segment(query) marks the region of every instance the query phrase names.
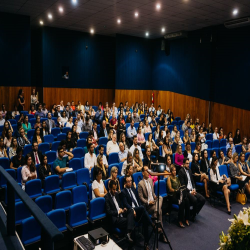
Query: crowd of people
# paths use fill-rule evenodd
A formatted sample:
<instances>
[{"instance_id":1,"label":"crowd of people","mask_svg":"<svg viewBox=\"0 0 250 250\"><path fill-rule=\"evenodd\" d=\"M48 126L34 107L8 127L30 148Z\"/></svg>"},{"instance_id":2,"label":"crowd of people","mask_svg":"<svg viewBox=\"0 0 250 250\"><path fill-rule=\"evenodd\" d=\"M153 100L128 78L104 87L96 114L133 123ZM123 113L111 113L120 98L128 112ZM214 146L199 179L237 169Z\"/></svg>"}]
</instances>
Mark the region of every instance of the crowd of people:
<instances>
[{"instance_id":1,"label":"crowd of people","mask_svg":"<svg viewBox=\"0 0 250 250\"><path fill-rule=\"evenodd\" d=\"M84 167L89 169L89 174L93 174L92 193L92 198L105 197L107 212L114 226L126 229L129 241L133 241L131 231L136 221L142 220L144 225L155 227L149 215L154 218L159 214L162 224L162 210L163 198L160 196L159 203L160 211L157 211L157 200L154 191L154 183L158 180L151 173L151 164L156 163L162 163L166 164L165 174L166 184L171 203L179 205L178 218L180 228L189 227L189 220L194 220L205 203L205 198L209 198L211 190L223 192L227 206L227 212L231 214L230 195L230 187L232 183L237 183L241 189L250 194L250 158L245 159L246 153L250 152L250 146L246 137L241 138L240 129L236 130L235 136L230 132L227 137L223 132L223 128L213 127L210 122L206 128L205 123L200 123L199 118L194 119L188 114L183 122L176 125L173 113L170 109L166 112L159 105L156 109L153 103L148 107L146 103L136 103L129 107L129 102L121 103L118 108L114 102L110 108L108 103L99 103L97 111L87 102L83 106L79 100L76 106L73 101L64 106L63 100L48 111L45 103L40 104L34 90L31 96L31 106L29 111L36 119L36 123L31 125L28 116L21 113L25 104L22 90L18 96L18 104L13 112L7 112L3 103L0 113L0 125L4 125L0 140L0 157L8 157L10 161L10 168L15 169L22 167L22 185L24 190L27 181L37 178L36 165L40 165L38 169L39 177L43 182L48 175L58 174L60 179L69 169L69 161L75 156L71 153L76 146L81 132L88 132L86 143L84 161ZM51 130L56 127L62 128L69 127L66 139L61 141L57 151L57 158L51 167L48 163L47 157L38 150L39 144L43 143L45 135L51 134ZM210 156L207 149L206 138L207 133L212 134L214 140L226 140L226 156L221 149L218 155L213 149ZM121 174L124 178L124 183L119 182L117 167L113 167L108 177L108 158L111 153L118 153L118 160L122 165ZM221 175L218 166L228 164L232 176ZM9 120L14 119L16 115L20 115L17 125L18 129L15 133ZM196 183L204 183L204 196L196 190ZM32 151L24 156L23 149L26 144L32 144ZM137 172L141 172L143 177L137 184L132 175ZM30 129L36 129L31 142L28 138L27 134ZM239 156L235 149L235 145L241 145L242 151ZM107 137L107 144L99 144L99 138ZM168 242L160 230L160 239L164 242ZM195 150L191 151L191 143L195 143ZM108 191L104 184L104 180L108 180ZM147 240L145 242L145 249L149 249ZM41 123L40 118L48 118ZM146 229L144 237L148 239ZM168 126L173 123L172 129ZM194 207L191 211L190 206Z\"/></svg>"}]
</instances>

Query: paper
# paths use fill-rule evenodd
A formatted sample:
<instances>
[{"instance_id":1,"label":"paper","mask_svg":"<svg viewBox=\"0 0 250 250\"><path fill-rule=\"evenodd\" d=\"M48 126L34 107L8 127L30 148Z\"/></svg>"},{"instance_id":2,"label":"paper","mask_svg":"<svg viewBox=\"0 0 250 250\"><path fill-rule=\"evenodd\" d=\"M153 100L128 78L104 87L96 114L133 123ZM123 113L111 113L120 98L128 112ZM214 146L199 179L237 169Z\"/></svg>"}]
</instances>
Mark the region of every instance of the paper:
<instances>
[{"instance_id":1,"label":"paper","mask_svg":"<svg viewBox=\"0 0 250 250\"><path fill-rule=\"evenodd\" d=\"M66 169L66 173L67 172L73 171L73 168L70 168Z\"/></svg>"}]
</instances>

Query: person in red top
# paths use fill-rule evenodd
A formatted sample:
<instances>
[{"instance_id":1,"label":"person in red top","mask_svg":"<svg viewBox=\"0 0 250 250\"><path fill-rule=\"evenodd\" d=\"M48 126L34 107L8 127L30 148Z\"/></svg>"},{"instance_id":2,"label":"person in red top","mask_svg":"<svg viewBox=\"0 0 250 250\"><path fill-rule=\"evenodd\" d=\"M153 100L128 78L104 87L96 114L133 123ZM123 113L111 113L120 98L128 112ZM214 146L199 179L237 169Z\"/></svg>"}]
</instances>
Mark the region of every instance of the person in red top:
<instances>
[{"instance_id":1,"label":"person in red top","mask_svg":"<svg viewBox=\"0 0 250 250\"><path fill-rule=\"evenodd\" d=\"M71 103L71 110L74 111L75 111L75 105L73 100Z\"/></svg>"}]
</instances>

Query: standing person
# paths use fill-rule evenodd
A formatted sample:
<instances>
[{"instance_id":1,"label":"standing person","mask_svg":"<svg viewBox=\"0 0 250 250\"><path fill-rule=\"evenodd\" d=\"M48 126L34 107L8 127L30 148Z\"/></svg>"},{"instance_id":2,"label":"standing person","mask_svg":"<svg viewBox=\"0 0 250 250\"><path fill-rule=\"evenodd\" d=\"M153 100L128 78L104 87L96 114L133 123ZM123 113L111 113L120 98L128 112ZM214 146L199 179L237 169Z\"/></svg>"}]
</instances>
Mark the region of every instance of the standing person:
<instances>
[{"instance_id":1,"label":"standing person","mask_svg":"<svg viewBox=\"0 0 250 250\"><path fill-rule=\"evenodd\" d=\"M20 112L24 110L25 103L24 94L23 90L21 89L19 89L18 95L17 100L18 98L18 111Z\"/></svg>"},{"instance_id":2,"label":"standing person","mask_svg":"<svg viewBox=\"0 0 250 250\"><path fill-rule=\"evenodd\" d=\"M36 89L33 88L32 90L31 99L31 105L35 105L33 106L36 107L38 103L39 103L37 94L36 93Z\"/></svg>"},{"instance_id":3,"label":"standing person","mask_svg":"<svg viewBox=\"0 0 250 250\"><path fill-rule=\"evenodd\" d=\"M183 197L181 196L180 191L181 184L179 179L176 175L176 169L174 165L173 164L170 168L171 175L169 176L167 181L167 185L169 192L169 194L171 201L172 204L178 204L179 206L178 215L178 219L180 227L182 228L186 227L183 224L184 219L185 217L185 222L187 226L189 226L189 222L190 204L188 199L186 195L186 190L182 192Z\"/></svg>"},{"instance_id":4,"label":"standing person","mask_svg":"<svg viewBox=\"0 0 250 250\"><path fill-rule=\"evenodd\" d=\"M184 185L186 187L187 191L187 198L188 198L191 205L193 205L192 215L191 216L191 220L194 221L196 217L196 216L200 211L204 205L205 203L205 199L203 196L196 192L194 179L193 178L191 170L189 168L189 160L186 158L184 158L183 162L183 166L180 170L178 174L179 179L182 186Z\"/></svg>"}]
</instances>

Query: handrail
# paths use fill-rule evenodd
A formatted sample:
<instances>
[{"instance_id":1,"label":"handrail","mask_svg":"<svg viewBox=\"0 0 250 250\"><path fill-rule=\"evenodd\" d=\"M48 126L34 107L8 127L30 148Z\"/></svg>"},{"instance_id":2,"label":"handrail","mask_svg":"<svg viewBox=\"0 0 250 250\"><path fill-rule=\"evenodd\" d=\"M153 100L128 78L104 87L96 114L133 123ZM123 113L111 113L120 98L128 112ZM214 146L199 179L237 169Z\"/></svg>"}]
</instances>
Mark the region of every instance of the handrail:
<instances>
[{"instance_id":1,"label":"handrail","mask_svg":"<svg viewBox=\"0 0 250 250\"><path fill-rule=\"evenodd\" d=\"M15 235L15 192L23 202L34 217L40 225L42 229L41 241L43 245L42 249L54 249L54 242L58 241L64 237L62 233L58 229L44 213L37 205L28 195L27 193L22 190L22 189L8 172L0 165L0 173L7 181L7 197L8 201L7 212L7 229L8 235Z\"/></svg>"}]
</instances>

